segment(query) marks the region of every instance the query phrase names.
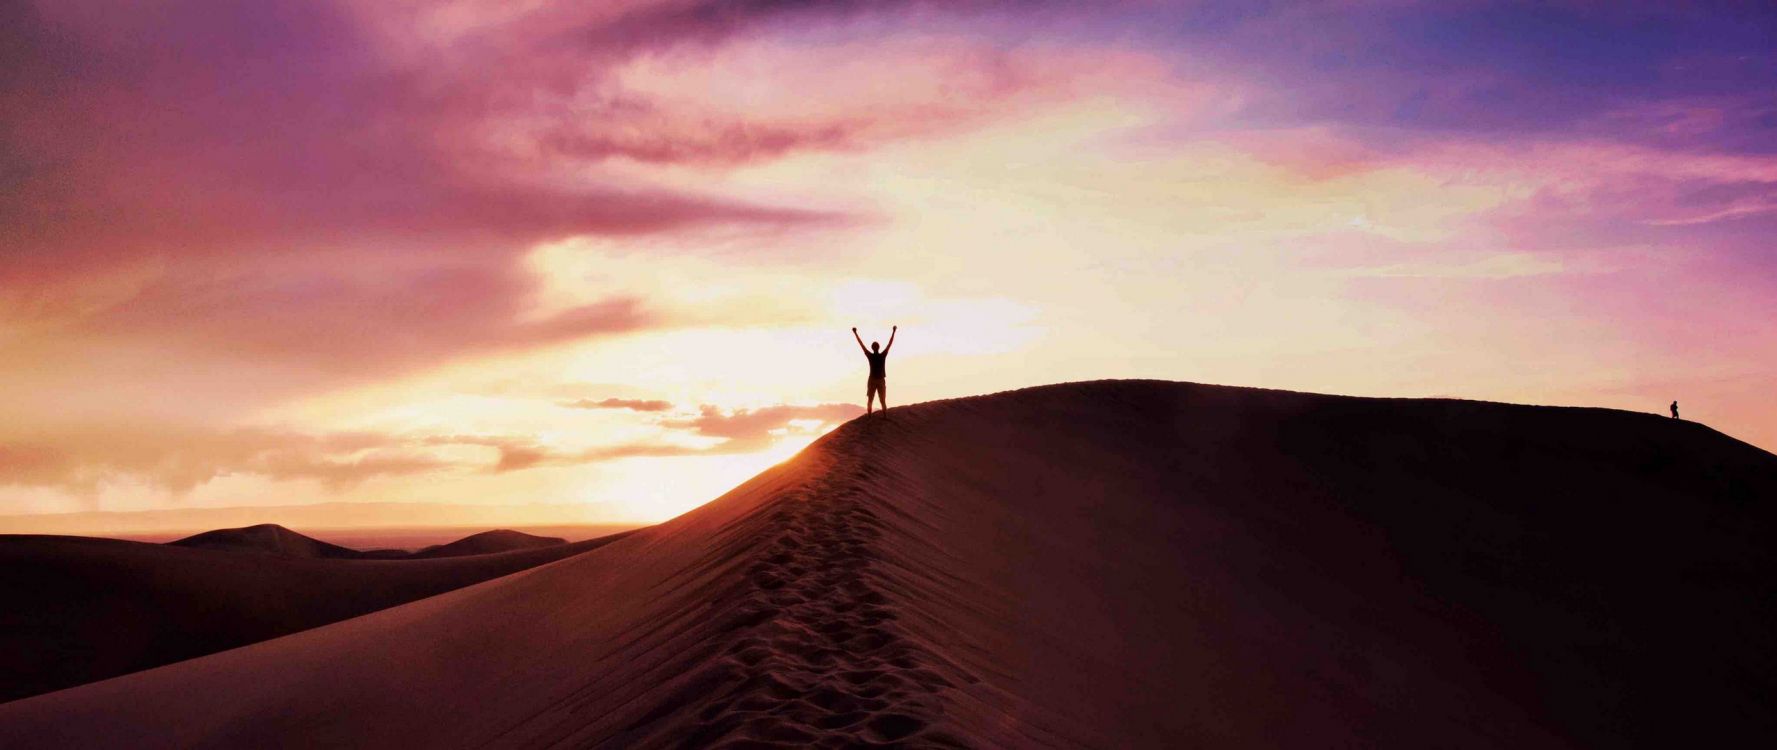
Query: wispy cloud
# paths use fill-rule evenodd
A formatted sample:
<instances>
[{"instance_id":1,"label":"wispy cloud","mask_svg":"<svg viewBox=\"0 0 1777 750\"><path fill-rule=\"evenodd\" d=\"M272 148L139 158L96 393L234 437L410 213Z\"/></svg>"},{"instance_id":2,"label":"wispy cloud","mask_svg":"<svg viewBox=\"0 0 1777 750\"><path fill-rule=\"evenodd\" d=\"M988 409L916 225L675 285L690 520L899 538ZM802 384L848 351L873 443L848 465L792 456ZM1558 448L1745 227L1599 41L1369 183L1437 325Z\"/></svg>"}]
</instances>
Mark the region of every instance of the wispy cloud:
<instances>
[{"instance_id":1,"label":"wispy cloud","mask_svg":"<svg viewBox=\"0 0 1777 750\"><path fill-rule=\"evenodd\" d=\"M181 494L225 475L255 475L278 481L313 480L335 489L379 477L460 472L511 472L547 466L569 466L628 458L746 453L761 450L785 436L815 434L818 429L858 415L863 409L849 404L782 405L727 411L706 405L693 417L656 419L665 432L656 437L584 448L563 448L545 444L533 436L512 434L410 434L361 431L316 434L285 429L196 429L173 424L136 424L68 428L0 439L0 486L55 487L83 494L112 481L140 482ZM615 408L649 412L664 412L672 406L662 401L606 399ZM491 457L473 450L465 454L461 448L493 450Z\"/></svg>"},{"instance_id":2,"label":"wispy cloud","mask_svg":"<svg viewBox=\"0 0 1777 750\"><path fill-rule=\"evenodd\" d=\"M1516 253L1492 255L1474 259L1440 262L1436 259L1427 259L1406 263L1348 269L1346 273L1354 276L1408 278L1451 278L1502 279L1563 273L1568 268L1560 259L1534 254Z\"/></svg>"},{"instance_id":3,"label":"wispy cloud","mask_svg":"<svg viewBox=\"0 0 1777 750\"><path fill-rule=\"evenodd\" d=\"M662 412L670 410L674 407L671 402L663 400L606 398L601 400L580 399L572 401L560 402L561 406L578 409L622 409L641 412Z\"/></svg>"},{"instance_id":4,"label":"wispy cloud","mask_svg":"<svg viewBox=\"0 0 1777 750\"><path fill-rule=\"evenodd\" d=\"M422 451L416 443L371 433L341 433L318 435L271 429L200 430L171 425L111 425L101 429L65 430L0 441L0 485L59 487L84 494L109 481L132 481L155 485L173 492L185 492L214 479L231 474L254 474L277 480L314 480L331 487L342 487L380 476L416 474L450 469L452 462Z\"/></svg>"},{"instance_id":5,"label":"wispy cloud","mask_svg":"<svg viewBox=\"0 0 1777 750\"><path fill-rule=\"evenodd\" d=\"M661 418L655 423L671 432L703 438L719 438L718 442L705 445L691 445L666 439L646 440L574 451L551 450L529 442L498 439L480 443L498 448L502 454L495 471L506 471L543 466L571 465L627 458L747 453L764 450L780 439L797 435L810 436L835 423L850 419L863 413L863 408L852 404L785 405L728 410L706 405L700 408L696 416ZM659 402L642 402L650 406Z\"/></svg>"},{"instance_id":6,"label":"wispy cloud","mask_svg":"<svg viewBox=\"0 0 1777 750\"><path fill-rule=\"evenodd\" d=\"M864 408L845 402L811 405L777 405L757 408L725 411L714 406L704 405L696 416L662 420L661 424L670 428L688 430L700 436L721 438L726 441L722 445L732 450L745 450L767 443L779 432L799 421L832 422L853 418L863 413Z\"/></svg>"}]
</instances>

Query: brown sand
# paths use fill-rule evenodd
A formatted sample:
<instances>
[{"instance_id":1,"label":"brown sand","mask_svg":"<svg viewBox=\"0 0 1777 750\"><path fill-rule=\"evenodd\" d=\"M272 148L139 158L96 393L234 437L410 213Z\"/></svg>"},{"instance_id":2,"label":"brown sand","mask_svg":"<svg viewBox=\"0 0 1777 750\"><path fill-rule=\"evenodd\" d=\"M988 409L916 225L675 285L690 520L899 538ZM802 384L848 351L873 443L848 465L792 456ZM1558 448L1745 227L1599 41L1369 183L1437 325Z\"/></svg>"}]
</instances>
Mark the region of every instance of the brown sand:
<instances>
[{"instance_id":1,"label":"brown sand","mask_svg":"<svg viewBox=\"0 0 1777 750\"><path fill-rule=\"evenodd\" d=\"M1774 609L1776 457L1696 424L1616 411L1522 407L1459 401L1357 399L1157 382L1099 382L904 407L850 423L790 460L694 512L567 560L359 618L171 666L0 706L0 746L168 747L899 746L1062 747L1519 747L1767 744L1773 737Z\"/></svg>"}]
</instances>

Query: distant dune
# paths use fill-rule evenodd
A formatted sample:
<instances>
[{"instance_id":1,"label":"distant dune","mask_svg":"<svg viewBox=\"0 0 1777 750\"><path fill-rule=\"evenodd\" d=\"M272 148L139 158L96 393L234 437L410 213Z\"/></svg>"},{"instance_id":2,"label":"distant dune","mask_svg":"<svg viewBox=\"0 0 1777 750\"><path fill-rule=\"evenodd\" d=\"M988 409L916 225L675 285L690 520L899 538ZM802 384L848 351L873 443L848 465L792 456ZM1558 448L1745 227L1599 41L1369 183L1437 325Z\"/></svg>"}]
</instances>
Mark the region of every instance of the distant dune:
<instances>
[{"instance_id":1,"label":"distant dune","mask_svg":"<svg viewBox=\"0 0 1777 750\"><path fill-rule=\"evenodd\" d=\"M478 533L450 543L428 547L411 554L412 559L423 559L486 554L516 550L544 548L566 544L566 540L561 538L537 536L511 530L502 529Z\"/></svg>"},{"instance_id":2,"label":"distant dune","mask_svg":"<svg viewBox=\"0 0 1777 750\"><path fill-rule=\"evenodd\" d=\"M160 542L207 530L249 526L273 518L280 524L341 543L339 532L367 532L373 536L380 531L412 532L424 529L449 529L466 533L493 528L530 528L555 527L565 530L558 534L579 540L634 527L638 524L613 524L600 504L518 504L474 505L435 503L365 502L337 502L298 505L178 508L160 510L0 515L0 533L96 536Z\"/></svg>"},{"instance_id":3,"label":"distant dune","mask_svg":"<svg viewBox=\"0 0 1777 750\"><path fill-rule=\"evenodd\" d=\"M292 557L331 559L364 559L376 557L405 557L406 553L396 550L361 551L332 544L311 538L274 524L261 524L242 528L216 530L169 542L170 545L192 548L270 554Z\"/></svg>"},{"instance_id":4,"label":"distant dune","mask_svg":"<svg viewBox=\"0 0 1777 750\"><path fill-rule=\"evenodd\" d=\"M422 559L487 554L548 547L567 544L564 538L539 536L503 529L475 533L448 543L432 545L414 552L396 549L357 550L318 540L274 524L262 524L243 528L214 530L166 543L175 546L322 559Z\"/></svg>"},{"instance_id":5,"label":"distant dune","mask_svg":"<svg viewBox=\"0 0 1777 750\"><path fill-rule=\"evenodd\" d=\"M11 747L1156 747L1762 747L1777 739L1777 576L1777 457L1693 423L1609 410L1529 407L1447 400L1364 399L1144 381L1070 384L899 408L848 423L789 460L689 514L551 565L268 642L0 706L0 745ZM417 562L307 561L311 564L410 565Z\"/></svg>"},{"instance_id":6,"label":"distant dune","mask_svg":"<svg viewBox=\"0 0 1777 750\"><path fill-rule=\"evenodd\" d=\"M204 533L169 545L76 537L0 535L0 657L0 700L9 700L158 666L292 633L459 588L590 550L616 537L513 551L521 541L500 535L470 543L469 547L500 553L439 559L385 561L271 525Z\"/></svg>"},{"instance_id":7,"label":"distant dune","mask_svg":"<svg viewBox=\"0 0 1777 750\"><path fill-rule=\"evenodd\" d=\"M516 531L530 536L565 539L569 543L604 537L636 529L647 524L619 524L509 527L495 524L472 528L451 527L383 528L330 529L319 528L302 532L310 536L325 539L332 543L360 550L399 549L411 552L460 540L491 528ZM169 541L165 538L123 537L144 541Z\"/></svg>"}]
</instances>

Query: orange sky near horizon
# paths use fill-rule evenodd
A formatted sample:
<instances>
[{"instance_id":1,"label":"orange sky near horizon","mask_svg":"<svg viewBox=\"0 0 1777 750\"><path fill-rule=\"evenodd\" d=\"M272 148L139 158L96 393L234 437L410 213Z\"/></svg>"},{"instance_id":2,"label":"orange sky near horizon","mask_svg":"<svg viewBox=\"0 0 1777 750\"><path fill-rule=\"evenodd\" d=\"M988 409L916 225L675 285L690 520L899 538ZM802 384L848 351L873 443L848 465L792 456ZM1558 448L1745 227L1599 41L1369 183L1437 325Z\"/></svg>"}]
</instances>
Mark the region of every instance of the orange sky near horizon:
<instances>
[{"instance_id":1,"label":"orange sky near horizon","mask_svg":"<svg viewBox=\"0 0 1777 750\"><path fill-rule=\"evenodd\" d=\"M1645 7L1456 8L1394 3L1309 4L1277 10L1222 4L788 6L654 1L232 4L187 0L148 10L94 2L32 3L4 19L0 172L10 179L0 216L0 515L351 502L511 504L516 525L561 522L522 516L517 506L584 505L576 521L655 523L711 499L862 411L865 366L848 328L876 341L901 328L890 364L889 401L900 404L1072 380L1153 378L1374 396L1437 396L1662 412L1674 398L1692 418L1766 449L1777 447L1777 340L1767 329L1777 314L1777 100L1769 17Z\"/></svg>"}]
</instances>

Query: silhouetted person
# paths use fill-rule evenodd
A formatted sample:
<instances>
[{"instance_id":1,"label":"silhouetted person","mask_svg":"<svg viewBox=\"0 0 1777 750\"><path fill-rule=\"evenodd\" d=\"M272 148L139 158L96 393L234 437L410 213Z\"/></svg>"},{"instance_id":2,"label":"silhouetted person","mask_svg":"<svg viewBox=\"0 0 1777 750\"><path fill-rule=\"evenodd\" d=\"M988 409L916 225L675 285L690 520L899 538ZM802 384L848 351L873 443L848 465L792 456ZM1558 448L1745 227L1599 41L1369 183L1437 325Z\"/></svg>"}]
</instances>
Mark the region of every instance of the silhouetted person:
<instances>
[{"instance_id":1,"label":"silhouetted person","mask_svg":"<svg viewBox=\"0 0 1777 750\"><path fill-rule=\"evenodd\" d=\"M866 413L870 414L873 401L879 401L882 409L886 412L886 359L893 344L899 326L893 326L891 332L891 336L887 347L880 347L878 342L873 342L866 349L856 328L852 327L852 332L869 363L870 369L867 385Z\"/></svg>"},{"instance_id":2,"label":"silhouetted person","mask_svg":"<svg viewBox=\"0 0 1777 750\"><path fill-rule=\"evenodd\" d=\"M1678 401L1673 401L1670 407L1672 419L1680 419L1679 412Z\"/></svg>"}]
</instances>

